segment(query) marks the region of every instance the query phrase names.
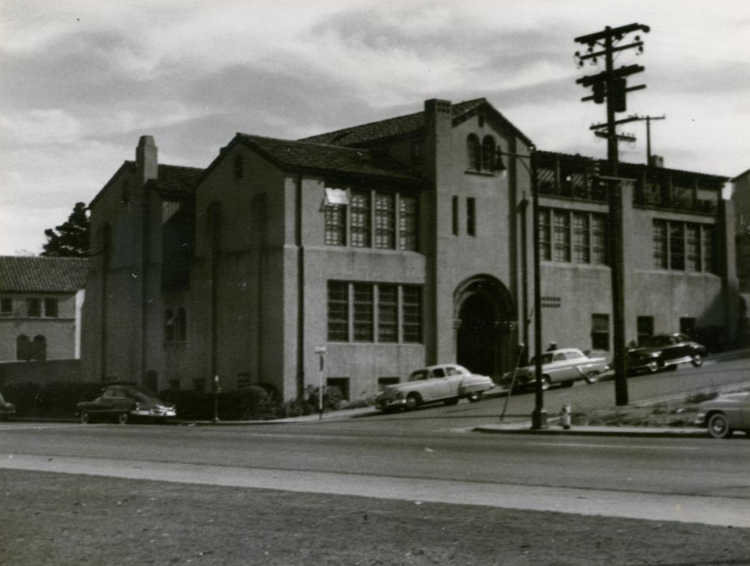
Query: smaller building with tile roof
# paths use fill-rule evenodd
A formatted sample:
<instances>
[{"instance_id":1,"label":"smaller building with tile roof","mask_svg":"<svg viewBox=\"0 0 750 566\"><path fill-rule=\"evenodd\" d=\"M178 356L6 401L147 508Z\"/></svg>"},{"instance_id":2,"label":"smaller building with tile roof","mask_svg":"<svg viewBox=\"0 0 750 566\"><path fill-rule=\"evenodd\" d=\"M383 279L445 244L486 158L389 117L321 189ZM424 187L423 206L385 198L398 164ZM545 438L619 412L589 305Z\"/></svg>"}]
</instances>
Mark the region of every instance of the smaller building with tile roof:
<instances>
[{"instance_id":1,"label":"smaller building with tile roof","mask_svg":"<svg viewBox=\"0 0 750 566\"><path fill-rule=\"evenodd\" d=\"M81 315L84 302L89 260L85 258L0 256L0 362L35 361L77 359L81 357Z\"/></svg>"}]
</instances>

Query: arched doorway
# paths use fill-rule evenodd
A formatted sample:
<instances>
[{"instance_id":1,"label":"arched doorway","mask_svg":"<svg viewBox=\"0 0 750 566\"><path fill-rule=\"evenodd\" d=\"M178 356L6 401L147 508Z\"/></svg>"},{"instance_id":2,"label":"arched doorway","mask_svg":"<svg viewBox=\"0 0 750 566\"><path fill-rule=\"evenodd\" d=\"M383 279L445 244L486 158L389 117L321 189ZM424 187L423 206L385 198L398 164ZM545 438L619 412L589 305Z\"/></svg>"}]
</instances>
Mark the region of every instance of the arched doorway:
<instances>
[{"instance_id":1,"label":"arched doorway","mask_svg":"<svg viewBox=\"0 0 750 566\"><path fill-rule=\"evenodd\" d=\"M494 277L484 275L469 279L457 288L455 295L455 307L456 329L455 342L457 363L466 367L474 372L497 378L510 369L514 361L518 339L514 302L510 293L502 283Z\"/></svg>"}]
</instances>

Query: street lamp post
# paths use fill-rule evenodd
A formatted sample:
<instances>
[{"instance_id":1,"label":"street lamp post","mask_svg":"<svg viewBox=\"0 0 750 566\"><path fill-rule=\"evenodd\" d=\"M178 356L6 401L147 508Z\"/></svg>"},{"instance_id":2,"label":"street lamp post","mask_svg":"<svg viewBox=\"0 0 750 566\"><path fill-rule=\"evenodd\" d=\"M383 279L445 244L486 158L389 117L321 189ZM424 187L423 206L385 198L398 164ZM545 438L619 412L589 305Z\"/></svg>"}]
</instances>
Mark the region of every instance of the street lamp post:
<instances>
[{"instance_id":1,"label":"street lamp post","mask_svg":"<svg viewBox=\"0 0 750 566\"><path fill-rule=\"evenodd\" d=\"M544 407L542 372L542 326L541 303L541 287L539 225L539 206L536 155L536 150L535 146L529 146L529 155L515 154L498 150L498 168L502 170L506 167L502 162L502 156L506 155L515 159L522 164L531 177L533 248L533 278L534 294L533 299L534 317L535 405L532 415L532 430L547 429L547 413ZM528 160L528 164L525 163L524 159Z\"/></svg>"}]
</instances>

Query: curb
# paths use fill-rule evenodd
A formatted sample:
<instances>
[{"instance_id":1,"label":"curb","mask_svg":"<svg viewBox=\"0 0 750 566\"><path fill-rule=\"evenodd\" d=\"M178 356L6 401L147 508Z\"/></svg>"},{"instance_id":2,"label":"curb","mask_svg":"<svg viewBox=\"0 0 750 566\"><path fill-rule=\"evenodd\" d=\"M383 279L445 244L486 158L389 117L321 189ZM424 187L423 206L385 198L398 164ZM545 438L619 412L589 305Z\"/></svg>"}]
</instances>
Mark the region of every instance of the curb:
<instances>
[{"instance_id":1,"label":"curb","mask_svg":"<svg viewBox=\"0 0 750 566\"><path fill-rule=\"evenodd\" d=\"M501 425L486 425L473 428L472 432L492 434L514 434L564 436L587 436L650 437L673 438L710 438L706 429L696 428L681 428L677 429L661 428L648 428L590 427L583 427L564 429L554 426L544 429L533 429L529 423L526 427L516 426L512 428Z\"/></svg>"}]
</instances>

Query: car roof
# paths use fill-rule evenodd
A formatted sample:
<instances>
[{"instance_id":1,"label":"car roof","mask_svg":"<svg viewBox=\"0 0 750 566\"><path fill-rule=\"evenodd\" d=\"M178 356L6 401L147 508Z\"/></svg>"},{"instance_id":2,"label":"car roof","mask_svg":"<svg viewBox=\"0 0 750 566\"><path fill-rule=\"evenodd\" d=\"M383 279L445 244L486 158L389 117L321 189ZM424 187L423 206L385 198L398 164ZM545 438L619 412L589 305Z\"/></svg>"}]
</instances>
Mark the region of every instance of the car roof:
<instances>
[{"instance_id":1,"label":"car roof","mask_svg":"<svg viewBox=\"0 0 750 566\"><path fill-rule=\"evenodd\" d=\"M545 354L547 353L551 354L572 352L579 353L583 354L582 350L574 348L560 348L562 349L551 350L553 351L544 352Z\"/></svg>"},{"instance_id":2,"label":"car roof","mask_svg":"<svg viewBox=\"0 0 750 566\"><path fill-rule=\"evenodd\" d=\"M414 370L417 371L423 371L425 370L430 371L437 368L454 367L465 368L459 364L455 363L446 363L444 364L439 364L428 366Z\"/></svg>"}]
</instances>

